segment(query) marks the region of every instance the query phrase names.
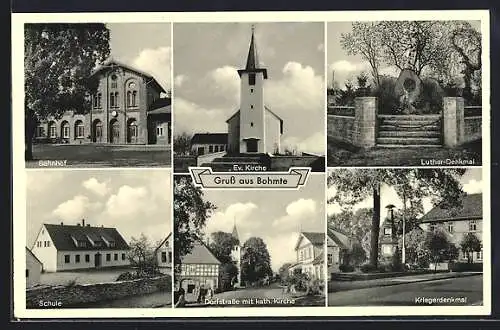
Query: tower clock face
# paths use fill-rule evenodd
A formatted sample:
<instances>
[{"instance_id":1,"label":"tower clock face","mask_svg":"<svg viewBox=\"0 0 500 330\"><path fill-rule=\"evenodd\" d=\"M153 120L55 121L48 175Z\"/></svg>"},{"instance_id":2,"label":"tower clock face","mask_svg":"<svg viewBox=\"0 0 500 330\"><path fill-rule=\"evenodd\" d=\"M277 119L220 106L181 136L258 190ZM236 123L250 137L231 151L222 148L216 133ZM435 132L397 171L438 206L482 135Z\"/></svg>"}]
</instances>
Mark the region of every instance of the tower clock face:
<instances>
[{"instance_id":1,"label":"tower clock face","mask_svg":"<svg viewBox=\"0 0 500 330\"><path fill-rule=\"evenodd\" d=\"M111 115L114 117L116 117L118 113L116 112L118 111L113 110L115 111L112 111Z\"/></svg>"}]
</instances>

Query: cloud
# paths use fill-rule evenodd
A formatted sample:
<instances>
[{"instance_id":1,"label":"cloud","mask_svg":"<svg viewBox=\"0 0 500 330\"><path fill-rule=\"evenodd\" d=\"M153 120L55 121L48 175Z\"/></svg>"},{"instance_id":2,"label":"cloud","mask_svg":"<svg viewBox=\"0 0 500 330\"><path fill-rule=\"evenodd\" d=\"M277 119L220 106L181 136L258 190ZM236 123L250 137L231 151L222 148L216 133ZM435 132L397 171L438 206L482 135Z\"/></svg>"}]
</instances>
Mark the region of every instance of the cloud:
<instances>
[{"instance_id":1,"label":"cloud","mask_svg":"<svg viewBox=\"0 0 500 330\"><path fill-rule=\"evenodd\" d=\"M282 143L282 149L288 148L293 150L295 149L299 151L305 151L322 155L326 154L325 153L325 137L323 132L317 132L303 140L299 138L293 137L289 137L285 139Z\"/></svg>"},{"instance_id":2,"label":"cloud","mask_svg":"<svg viewBox=\"0 0 500 330\"><path fill-rule=\"evenodd\" d=\"M180 74L182 75L177 75L174 79L174 83L175 87L181 87L183 84L188 78L186 75L184 75Z\"/></svg>"},{"instance_id":3,"label":"cloud","mask_svg":"<svg viewBox=\"0 0 500 330\"><path fill-rule=\"evenodd\" d=\"M215 211L207 222L206 233L212 233L218 231L231 232L235 223L240 233L248 232L254 230L258 224L248 220L251 214L258 208L256 204L249 202L247 203L237 203L229 205L225 210L219 211ZM239 238L244 241L243 237Z\"/></svg>"},{"instance_id":4,"label":"cloud","mask_svg":"<svg viewBox=\"0 0 500 330\"><path fill-rule=\"evenodd\" d=\"M128 218L138 214L153 206L149 203L148 192L146 188L141 186L139 187L132 187L128 185L124 185L119 188L117 193L110 196L106 204L106 213L110 216L116 218L124 217Z\"/></svg>"},{"instance_id":5,"label":"cloud","mask_svg":"<svg viewBox=\"0 0 500 330\"><path fill-rule=\"evenodd\" d=\"M157 48L148 48L141 51L138 55L133 61L133 65L139 69L153 75L164 89L167 90L171 88L171 47L159 47Z\"/></svg>"},{"instance_id":6,"label":"cloud","mask_svg":"<svg viewBox=\"0 0 500 330\"><path fill-rule=\"evenodd\" d=\"M219 132L227 132L227 125L225 121L229 118L231 111L230 109L213 108L205 108L195 103L179 97L175 97L174 101L175 115L175 125L174 129L176 134L184 132L190 133Z\"/></svg>"},{"instance_id":7,"label":"cloud","mask_svg":"<svg viewBox=\"0 0 500 330\"><path fill-rule=\"evenodd\" d=\"M95 178L93 177L89 179L82 182L82 186L88 190L100 196L104 196L107 195L110 190L110 189L107 184L107 182L100 182Z\"/></svg>"},{"instance_id":8,"label":"cloud","mask_svg":"<svg viewBox=\"0 0 500 330\"><path fill-rule=\"evenodd\" d=\"M279 229L284 232L289 231L299 231L305 223L309 225L313 222L317 222L318 220L322 220L321 216L318 216L318 208L315 200L309 199L305 199L301 198L288 204L286 208L286 215L275 219L272 223L272 226Z\"/></svg>"},{"instance_id":9,"label":"cloud","mask_svg":"<svg viewBox=\"0 0 500 330\"><path fill-rule=\"evenodd\" d=\"M240 98L240 79L236 68L231 66L222 66L224 67L217 68L209 72L209 77L211 81L209 85L217 90L213 92L215 92L226 97L231 101L238 102Z\"/></svg>"},{"instance_id":10,"label":"cloud","mask_svg":"<svg viewBox=\"0 0 500 330\"><path fill-rule=\"evenodd\" d=\"M282 234L278 236L266 237L263 238L266 243L269 253L271 257L271 266L273 271L277 272L282 265L287 262L296 262L296 254L294 249L298 238L298 234L299 233L295 232L288 233Z\"/></svg>"},{"instance_id":11,"label":"cloud","mask_svg":"<svg viewBox=\"0 0 500 330\"><path fill-rule=\"evenodd\" d=\"M78 195L69 200L68 200L58 205L55 210L52 211L52 214L56 216L60 219L64 221L75 221L85 217L88 213L96 210L101 207L101 203L96 202L94 203L90 202L89 198L83 195Z\"/></svg>"},{"instance_id":12,"label":"cloud","mask_svg":"<svg viewBox=\"0 0 500 330\"><path fill-rule=\"evenodd\" d=\"M467 182L468 183L463 184L463 189L466 193L470 194L481 193L483 188L482 187L482 181L478 181L474 179L472 179Z\"/></svg>"}]
</instances>

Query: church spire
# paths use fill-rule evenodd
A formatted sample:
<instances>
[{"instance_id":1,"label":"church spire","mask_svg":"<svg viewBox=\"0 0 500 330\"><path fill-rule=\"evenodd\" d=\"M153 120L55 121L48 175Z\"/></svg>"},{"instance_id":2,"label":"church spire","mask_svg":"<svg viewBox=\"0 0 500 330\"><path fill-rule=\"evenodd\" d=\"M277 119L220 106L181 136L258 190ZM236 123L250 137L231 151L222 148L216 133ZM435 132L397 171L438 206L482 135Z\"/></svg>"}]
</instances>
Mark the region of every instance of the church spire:
<instances>
[{"instance_id":1,"label":"church spire","mask_svg":"<svg viewBox=\"0 0 500 330\"><path fill-rule=\"evenodd\" d=\"M239 243L239 237L235 221L234 219L233 224L234 222L233 226L232 235L231 233L232 237L233 237L238 240Z\"/></svg>"},{"instance_id":2,"label":"church spire","mask_svg":"<svg viewBox=\"0 0 500 330\"><path fill-rule=\"evenodd\" d=\"M262 72L264 76L264 79L267 79L267 69L261 67L258 54L256 41L255 34L255 27L256 26L252 25L251 31L251 38L247 58L246 65L244 70L237 70L240 75L245 72L248 73Z\"/></svg>"}]
</instances>

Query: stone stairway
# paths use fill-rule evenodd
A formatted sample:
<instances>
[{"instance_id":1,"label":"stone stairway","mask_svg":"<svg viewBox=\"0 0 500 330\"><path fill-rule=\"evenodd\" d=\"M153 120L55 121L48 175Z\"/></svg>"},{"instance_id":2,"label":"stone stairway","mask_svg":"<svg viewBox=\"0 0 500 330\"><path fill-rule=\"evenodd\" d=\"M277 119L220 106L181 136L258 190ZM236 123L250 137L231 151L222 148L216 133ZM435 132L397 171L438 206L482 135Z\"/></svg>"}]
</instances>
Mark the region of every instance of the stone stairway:
<instances>
[{"instance_id":1,"label":"stone stairway","mask_svg":"<svg viewBox=\"0 0 500 330\"><path fill-rule=\"evenodd\" d=\"M379 115L378 135L376 141L378 147L392 148L409 147L442 147L442 140L441 115Z\"/></svg>"},{"instance_id":2,"label":"stone stairway","mask_svg":"<svg viewBox=\"0 0 500 330\"><path fill-rule=\"evenodd\" d=\"M210 167L215 172L230 172L234 171L234 166L237 165L242 169L246 171L254 171L259 168L265 167L269 172L271 163L270 158L267 154L238 154L236 155L226 155L222 157L216 158L210 163L203 163L200 167ZM263 171L262 169L257 171Z\"/></svg>"}]
</instances>

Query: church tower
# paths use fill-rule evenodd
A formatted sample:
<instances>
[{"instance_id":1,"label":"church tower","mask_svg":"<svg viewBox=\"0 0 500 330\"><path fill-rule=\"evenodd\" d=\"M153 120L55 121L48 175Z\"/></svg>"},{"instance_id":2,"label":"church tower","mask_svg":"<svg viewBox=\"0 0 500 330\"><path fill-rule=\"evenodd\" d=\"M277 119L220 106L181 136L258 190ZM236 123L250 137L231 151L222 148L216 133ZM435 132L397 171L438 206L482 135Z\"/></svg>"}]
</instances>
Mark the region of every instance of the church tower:
<instances>
[{"instance_id":1,"label":"church tower","mask_svg":"<svg viewBox=\"0 0 500 330\"><path fill-rule=\"evenodd\" d=\"M231 257L236 266L238 271L237 273L237 277L238 285L241 286L241 259L242 253L241 249L242 245L239 238L238 232L236 226L236 224L233 225L232 235L237 241L238 242L233 248L231 252Z\"/></svg>"},{"instance_id":2,"label":"church tower","mask_svg":"<svg viewBox=\"0 0 500 330\"><path fill-rule=\"evenodd\" d=\"M267 79L267 69L260 65L255 37L255 29L252 25L252 31L248 54L245 68L237 71L240 77L240 126L239 149L241 153L266 153L265 124L264 89L264 80Z\"/></svg>"}]
</instances>

